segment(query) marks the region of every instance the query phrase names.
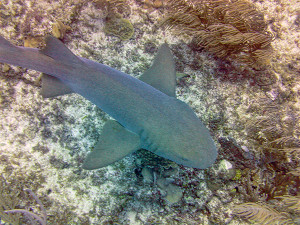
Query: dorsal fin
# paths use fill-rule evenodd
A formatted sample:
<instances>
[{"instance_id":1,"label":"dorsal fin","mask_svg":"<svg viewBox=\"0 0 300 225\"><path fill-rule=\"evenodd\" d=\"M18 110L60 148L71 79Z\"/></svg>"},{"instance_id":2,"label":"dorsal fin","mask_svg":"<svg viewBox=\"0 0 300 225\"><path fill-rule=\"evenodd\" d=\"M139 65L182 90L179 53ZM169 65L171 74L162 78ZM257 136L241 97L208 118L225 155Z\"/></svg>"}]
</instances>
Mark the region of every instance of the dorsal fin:
<instances>
[{"instance_id":1,"label":"dorsal fin","mask_svg":"<svg viewBox=\"0 0 300 225\"><path fill-rule=\"evenodd\" d=\"M172 97L176 97L176 92L175 94L176 86L176 78L175 65L172 54L168 45L167 44L163 44L159 49L157 54L151 67L142 75L141 74L140 80L150 85L164 93Z\"/></svg>"},{"instance_id":2,"label":"dorsal fin","mask_svg":"<svg viewBox=\"0 0 300 225\"><path fill-rule=\"evenodd\" d=\"M46 39L46 46L45 48L40 50L41 53L46 55L56 60L64 62L75 63L83 63L80 59L69 50L61 41L56 38L52 36L47 36Z\"/></svg>"}]
</instances>

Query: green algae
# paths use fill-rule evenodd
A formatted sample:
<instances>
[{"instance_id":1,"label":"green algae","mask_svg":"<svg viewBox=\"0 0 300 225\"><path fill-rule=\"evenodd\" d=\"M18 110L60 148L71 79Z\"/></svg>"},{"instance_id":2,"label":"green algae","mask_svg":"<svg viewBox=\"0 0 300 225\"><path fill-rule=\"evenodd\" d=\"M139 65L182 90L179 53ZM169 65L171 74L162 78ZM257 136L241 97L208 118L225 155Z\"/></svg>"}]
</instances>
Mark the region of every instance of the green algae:
<instances>
[{"instance_id":1,"label":"green algae","mask_svg":"<svg viewBox=\"0 0 300 225\"><path fill-rule=\"evenodd\" d=\"M133 36L134 32L134 28L130 21L121 17L122 16L117 15L113 15L113 16L108 17L105 25L104 32L109 35L112 35L118 37L122 40L127 40L131 38Z\"/></svg>"}]
</instances>

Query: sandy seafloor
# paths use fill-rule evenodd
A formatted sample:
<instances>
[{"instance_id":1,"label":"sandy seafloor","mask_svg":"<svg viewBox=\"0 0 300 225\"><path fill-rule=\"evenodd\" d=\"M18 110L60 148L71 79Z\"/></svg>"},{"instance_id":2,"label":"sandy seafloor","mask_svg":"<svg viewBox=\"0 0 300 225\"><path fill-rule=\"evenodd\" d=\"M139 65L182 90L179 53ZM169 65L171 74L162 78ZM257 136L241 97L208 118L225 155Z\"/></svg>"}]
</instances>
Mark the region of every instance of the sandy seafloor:
<instances>
[{"instance_id":1,"label":"sandy seafloor","mask_svg":"<svg viewBox=\"0 0 300 225\"><path fill-rule=\"evenodd\" d=\"M1 35L15 44L23 46L24 32L36 37L51 33L52 24L59 20L71 26L71 30L67 32L63 40L68 47L77 55L100 62L137 77L150 66L159 45L165 42L169 43L174 54L178 71L190 75L178 80L177 97L191 106L198 116L210 130L220 154L214 166L204 171L180 166L154 157L144 152L138 152L104 168L92 171L86 171L81 168L84 158L96 143L104 123L110 117L94 105L77 94L72 94L50 99L43 99L40 94L39 72L13 66L0 64L0 169L2 176L2 184L6 182L0 196L3 200L6 188L15 193L12 198L19 201L16 207L40 213L39 206L23 191L28 187L39 197L47 211L47 224L248 224L248 222L232 215L232 208L239 203L262 201L280 211L278 199L266 202L268 193L264 193L261 186L267 186L270 181L263 176L259 178L250 177L263 172L268 173L268 160L260 160L261 155L259 145L246 128L256 123L255 118L261 117L258 111L271 101L282 117L273 120L290 123L292 116L294 123L290 128L293 137L299 138L299 66L300 54L299 15L300 9L298 0L284 1L254 1L255 6L263 12L266 20L270 22L269 30L275 33L275 40L271 43L275 53L269 69L276 78L274 83L266 87L256 84L254 79L240 75L240 71L233 70L239 65L231 67L225 71L218 68L218 61L211 55L204 51L193 51L185 42L168 30L154 29L157 22L163 15L163 10L143 8L141 2L130 1L131 12L126 18L133 24L135 31L131 39L124 41L104 33L105 10L98 8L90 1L5 0L0 2ZM284 159L295 167L300 159L290 156ZM233 171L241 173L241 177L235 179L229 174ZM221 140L227 140L227 145L220 146ZM290 194L295 194L295 188L291 186ZM283 96L294 96L278 101ZM23 219L21 224L31 223ZM250 192L255 185L259 186ZM2 218L1 224L5 224Z\"/></svg>"}]
</instances>

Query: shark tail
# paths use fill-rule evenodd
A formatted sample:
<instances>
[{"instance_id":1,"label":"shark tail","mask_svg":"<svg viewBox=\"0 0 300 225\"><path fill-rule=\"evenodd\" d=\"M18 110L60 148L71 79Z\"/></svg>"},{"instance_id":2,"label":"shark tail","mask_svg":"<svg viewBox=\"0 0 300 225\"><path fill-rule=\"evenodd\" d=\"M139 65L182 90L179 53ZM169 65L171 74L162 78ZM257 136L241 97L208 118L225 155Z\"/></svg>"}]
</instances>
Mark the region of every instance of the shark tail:
<instances>
[{"instance_id":1,"label":"shark tail","mask_svg":"<svg viewBox=\"0 0 300 225\"><path fill-rule=\"evenodd\" d=\"M78 57L71 52L62 42L55 38L51 36L46 37L46 48L39 50L40 49L31 48L19 47L12 44L2 37L0 35L0 62L14 65L43 72L52 75L56 75L58 71L54 69L59 67L60 71L64 70L71 63L84 65L84 62Z\"/></svg>"},{"instance_id":2,"label":"shark tail","mask_svg":"<svg viewBox=\"0 0 300 225\"><path fill-rule=\"evenodd\" d=\"M45 71L43 71L38 69L37 65L38 63L37 62L39 61L39 65L41 64L40 62L44 59L40 57L38 53L38 49L31 48L27 48L16 46L12 44L4 38L0 36L0 62L10 64L17 66L20 66L25 68L37 70L43 72Z\"/></svg>"},{"instance_id":3,"label":"shark tail","mask_svg":"<svg viewBox=\"0 0 300 225\"><path fill-rule=\"evenodd\" d=\"M0 37L0 49L5 48L16 48L16 46L15 46L8 41L4 38L1 36Z\"/></svg>"},{"instance_id":4,"label":"shark tail","mask_svg":"<svg viewBox=\"0 0 300 225\"><path fill-rule=\"evenodd\" d=\"M62 42L55 38L50 36L46 37L46 47L41 50L33 48L19 47L12 44L4 38L0 36L0 62L35 70L45 73L42 78L42 92L43 97L54 97L65 94L72 93L72 91L67 85L57 78L57 74L63 76L69 73L70 64L79 64L83 66L84 62L79 58L72 53Z\"/></svg>"},{"instance_id":5,"label":"shark tail","mask_svg":"<svg viewBox=\"0 0 300 225\"><path fill-rule=\"evenodd\" d=\"M14 52L18 51L17 47L11 43L1 36L0 37L0 62L11 64L12 64L11 60L11 56Z\"/></svg>"}]
</instances>

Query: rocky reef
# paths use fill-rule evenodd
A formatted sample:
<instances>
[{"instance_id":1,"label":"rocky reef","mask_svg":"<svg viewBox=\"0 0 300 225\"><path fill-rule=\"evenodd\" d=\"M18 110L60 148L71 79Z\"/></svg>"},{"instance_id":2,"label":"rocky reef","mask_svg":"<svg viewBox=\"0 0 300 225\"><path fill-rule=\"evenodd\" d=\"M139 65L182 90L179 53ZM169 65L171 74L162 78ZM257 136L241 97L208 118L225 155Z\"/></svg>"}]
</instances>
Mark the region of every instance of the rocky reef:
<instances>
[{"instance_id":1,"label":"rocky reef","mask_svg":"<svg viewBox=\"0 0 300 225\"><path fill-rule=\"evenodd\" d=\"M149 67L158 48L164 42L169 43L175 58L177 72L181 74L177 81L177 97L191 106L198 116L209 129L219 149L219 156L215 165L205 170L184 167L161 158L147 151L140 150L109 166L93 171L86 171L81 168L84 159L96 143L104 123L111 118L79 95L72 94L50 99L43 99L39 93L41 88L40 73L4 64L0 64L0 224L31 224L31 220L22 213L8 213L4 211L18 209L27 210L41 217L45 211L47 215L47 224L248 224L250 220L259 223L274 221L279 223L296 224L299 219L299 160L300 156L299 117L300 70L299 63L300 48L299 43L299 12L295 8L296 1L248 1L244 4L254 8L260 22L263 17L263 25L250 31L272 33L271 39L253 47L272 48L273 57L257 66L236 58L247 53L252 60L250 52L238 44L237 49L232 48L223 55L210 51L202 32L210 32L210 28L201 29L202 39L196 43L174 34L176 26L168 30L162 24L174 9L169 4L182 3L194 8L194 1L127 0L87 1L67 0L63 1L3 0L0 4L0 35L20 46L43 47L43 37L49 34L56 35L77 55L97 61L137 77ZM125 20L127 26L124 30L114 24ZM257 212L263 212L269 215L269 221ZM111 27L125 34L112 33ZM34 194L42 203L42 207L30 193ZM223 36L220 43L228 47ZM245 1L229 1L237 4ZM111 20L111 14L118 16ZM235 21L226 21L232 25ZM239 30L243 34L248 32Z\"/></svg>"}]
</instances>

